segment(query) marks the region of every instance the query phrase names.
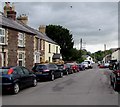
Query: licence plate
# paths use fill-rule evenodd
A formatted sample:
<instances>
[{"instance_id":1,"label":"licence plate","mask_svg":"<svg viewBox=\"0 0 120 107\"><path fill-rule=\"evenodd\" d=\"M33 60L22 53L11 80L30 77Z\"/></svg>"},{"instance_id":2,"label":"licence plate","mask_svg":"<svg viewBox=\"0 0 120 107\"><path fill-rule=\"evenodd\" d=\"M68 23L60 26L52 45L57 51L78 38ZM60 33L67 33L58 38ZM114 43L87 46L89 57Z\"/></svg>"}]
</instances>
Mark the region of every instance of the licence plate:
<instances>
[{"instance_id":1,"label":"licence plate","mask_svg":"<svg viewBox=\"0 0 120 107\"><path fill-rule=\"evenodd\" d=\"M42 72L36 72L36 74L42 74Z\"/></svg>"}]
</instances>

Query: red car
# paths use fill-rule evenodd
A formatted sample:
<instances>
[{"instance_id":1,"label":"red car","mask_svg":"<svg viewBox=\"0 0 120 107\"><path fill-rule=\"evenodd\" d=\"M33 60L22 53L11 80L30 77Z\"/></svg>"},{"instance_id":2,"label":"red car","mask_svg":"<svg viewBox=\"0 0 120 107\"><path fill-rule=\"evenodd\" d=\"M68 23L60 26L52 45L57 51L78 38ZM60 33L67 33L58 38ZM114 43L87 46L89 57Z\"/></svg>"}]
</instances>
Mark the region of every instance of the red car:
<instances>
[{"instance_id":1,"label":"red car","mask_svg":"<svg viewBox=\"0 0 120 107\"><path fill-rule=\"evenodd\" d=\"M77 64L78 63L66 63L70 65L74 73L79 72L79 68Z\"/></svg>"}]
</instances>

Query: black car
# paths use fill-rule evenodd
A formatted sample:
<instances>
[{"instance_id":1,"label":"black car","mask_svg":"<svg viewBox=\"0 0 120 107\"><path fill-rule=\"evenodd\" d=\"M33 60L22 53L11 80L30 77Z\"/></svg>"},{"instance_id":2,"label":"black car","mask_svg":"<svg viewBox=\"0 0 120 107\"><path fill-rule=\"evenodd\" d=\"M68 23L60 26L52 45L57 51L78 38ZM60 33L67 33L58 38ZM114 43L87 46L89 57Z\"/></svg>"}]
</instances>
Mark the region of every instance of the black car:
<instances>
[{"instance_id":1,"label":"black car","mask_svg":"<svg viewBox=\"0 0 120 107\"><path fill-rule=\"evenodd\" d=\"M0 78L2 78L1 84L2 86L2 91L3 93L7 92L11 92L15 94L17 94L20 90L21 89L22 89L29 86L36 86L37 84L36 76L30 71L26 68L24 67L16 66L14 67L4 67L0 68Z\"/></svg>"},{"instance_id":2,"label":"black car","mask_svg":"<svg viewBox=\"0 0 120 107\"><path fill-rule=\"evenodd\" d=\"M111 70L110 77L110 82L113 87L114 90L116 91L120 91L120 62L118 63L116 63L113 68L113 70Z\"/></svg>"},{"instance_id":3,"label":"black car","mask_svg":"<svg viewBox=\"0 0 120 107\"><path fill-rule=\"evenodd\" d=\"M72 73L72 70L69 64L57 64L58 68L58 69L62 71L64 75L68 75L68 74Z\"/></svg>"},{"instance_id":4,"label":"black car","mask_svg":"<svg viewBox=\"0 0 120 107\"><path fill-rule=\"evenodd\" d=\"M57 65L53 64L37 64L39 65L35 65L32 69L32 70L35 74L38 80L45 78L53 81L54 79L59 77L63 77L63 72L62 71L58 69Z\"/></svg>"}]
</instances>

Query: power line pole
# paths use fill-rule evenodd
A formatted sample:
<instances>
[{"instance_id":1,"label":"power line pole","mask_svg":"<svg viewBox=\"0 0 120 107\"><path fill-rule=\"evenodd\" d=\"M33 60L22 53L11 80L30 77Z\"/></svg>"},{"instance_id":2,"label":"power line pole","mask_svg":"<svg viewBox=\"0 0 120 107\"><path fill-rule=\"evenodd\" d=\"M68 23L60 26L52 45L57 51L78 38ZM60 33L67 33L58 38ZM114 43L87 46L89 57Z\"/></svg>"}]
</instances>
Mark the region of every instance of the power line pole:
<instances>
[{"instance_id":1,"label":"power line pole","mask_svg":"<svg viewBox=\"0 0 120 107\"><path fill-rule=\"evenodd\" d=\"M82 37L80 40L80 50L82 50Z\"/></svg>"}]
</instances>

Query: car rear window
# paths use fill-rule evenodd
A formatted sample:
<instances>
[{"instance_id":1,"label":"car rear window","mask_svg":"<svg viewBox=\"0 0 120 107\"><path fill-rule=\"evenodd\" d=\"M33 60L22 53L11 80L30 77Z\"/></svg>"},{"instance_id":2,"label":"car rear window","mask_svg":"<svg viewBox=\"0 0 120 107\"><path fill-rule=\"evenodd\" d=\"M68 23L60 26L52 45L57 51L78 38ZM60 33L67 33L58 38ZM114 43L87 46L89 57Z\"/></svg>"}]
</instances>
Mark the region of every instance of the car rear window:
<instances>
[{"instance_id":1,"label":"car rear window","mask_svg":"<svg viewBox=\"0 0 120 107\"><path fill-rule=\"evenodd\" d=\"M0 74L8 74L8 70L10 69L0 69Z\"/></svg>"},{"instance_id":2,"label":"car rear window","mask_svg":"<svg viewBox=\"0 0 120 107\"><path fill-rule=\"evenodd\" d=\"M47 69L47 66L45 65L38 65L36 68L36 70L43 70Z\"/></svg>"},{"instance_id":3,"label":"car rear window","mask_svg":"<svg viewBox=\"0 0 120 107\"><path fill-rule=\"evenodd\" d=\"M63 68L65 66L61 65L57 65L58 68Z\"/></svg>"}]
</instances>

